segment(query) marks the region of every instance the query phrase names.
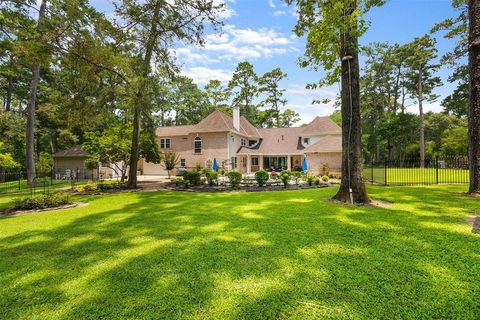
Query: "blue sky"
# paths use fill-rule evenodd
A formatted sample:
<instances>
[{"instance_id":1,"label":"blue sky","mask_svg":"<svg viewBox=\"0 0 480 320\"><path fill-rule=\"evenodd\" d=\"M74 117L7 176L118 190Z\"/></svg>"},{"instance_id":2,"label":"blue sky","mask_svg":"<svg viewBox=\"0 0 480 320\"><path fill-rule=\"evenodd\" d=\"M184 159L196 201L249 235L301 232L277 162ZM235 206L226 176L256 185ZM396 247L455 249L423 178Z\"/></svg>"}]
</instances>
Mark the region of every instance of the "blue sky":
<instances>
[{"instance_id":1,"label":"blue sky","mask_svg":"<svg viewBox=\"0 0 480 320\"><path fill-rule=\"evenodd\" d=\"M297 67L297 60L303 53L305 41L294 36L292 30L296 20L294 8L286 6L281 0L216 0L226 2L227 10L224 14L225 27L221 35L210 34L206 36L207 42L205 48L184 47L177 50L178 59L182 67L182 73L192 78L202 87L209 79L218 79L227 83L238 62L246 60L250 61L259 75L279 66L289 77L281 84L286 90L286 96L289 101L286 107L299 112L303 123L310 121L317 115L328 115L334 110L331 103L327 105L311 105L312 100L327 98L334 99L339 90L338 85L313 91L305 89L306 83L319 81L322 74ZM452 9L450 0L390 0L382 7L373 9L367 16L371 23L370 30L359 40L363 44L378 41L405 43L428 32L434 24L446 18L455 16L456 12ZM441 97L435 102L426 106L426 110L441 111L440 100L455 88L446 81L450 71L443 67L439 72L445 85L436 90ZM445 53L454 46L454 42L438 37L439 54ZM109 10L106 1L95 0L99 9ZM408 108L412 112L416 112L416 104Z\"/></svg>"}]
</instances>

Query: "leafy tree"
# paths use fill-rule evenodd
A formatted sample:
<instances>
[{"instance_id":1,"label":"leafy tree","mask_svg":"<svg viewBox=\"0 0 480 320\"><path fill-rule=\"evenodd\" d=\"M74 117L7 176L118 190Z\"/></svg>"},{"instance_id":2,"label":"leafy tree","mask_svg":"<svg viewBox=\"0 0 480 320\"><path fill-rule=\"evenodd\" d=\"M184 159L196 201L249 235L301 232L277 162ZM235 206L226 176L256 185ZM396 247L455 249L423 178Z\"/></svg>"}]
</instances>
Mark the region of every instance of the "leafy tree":
<instances>
[{"instance_id":1,"label":"leafy tree","mask_svg":"<svg viewBox=\"0 0 480 320\"><path fill-rule=\"evenodd\" d=\"M442 134L442 142L440 151L442 155L446 157L457 156L463 156L467 154L468 148L468 128L465 126L459 126L454 128L446 129Z\"/></svg>"},{"instance_id":2,"label":"leafy tree","mask_svg":"<svg viewBox=\"0 0 480 320\"><path fill-rule=\"evenodd\" d=\"M210 109L209 111L218 110L226 111L229 107L229 104L228 104L231 93L227 88L223 86L219 80L211 80L204 86L204 91L206 95Z\"/></svg>"},{"instance_id":3,"label":"leafy tree","mask_svg":"<svg viewBox=\"0 0 480 320\"><path fill-rule=\"evenodd\" d=\"M177 153L173 152L165 152L167 153L163 153L162 158L165 169L167 170L168 177L169 179L171 175L171 171L175 169L175 168L179 162L179 156Z\"/></svg>"},{"instance_id":4,"label":"leafy tree","mask_svg":"<svg viewBox=\"0 0 480 320\"><path fill-rule=\"evenodd\" d=\"M280 114L280 127L290 127L292 126L299 121L300 121L300 117L298 113L290 109L286 109L283 113Z\"/></svg>"},{"instance_id":5,"label":"leafy tree","mask_svg":"<svg viewBox=\"0 0 480 320\"><path fill-rule=\"evenodd\" d=\"M312 66L315 70L321 65L327 72L327 76L319 82L319 85L334 84L341 77L342 125L343 140L342 179L340 188L334 199L345 202L350 201L358 203L366 203L370 201L363 182L361 142L359 68L358 53L358 39L367 29L362 15L373 6L383 4L382 0L327 0L323 1L311 0L285 0L289 4L296 4L297 12L299 17L294 30L297 35L307 37L305 57L300 64L304 67Z\"/></svg>"},{"instance_id":6,"label":"leafy tree","mask_svg":"<svg viewBox=\"0 0 480 320\"><path fill-rule=\"evenodd\" d=\"M266 98L262 101L262 105L270 109L269 115L270 117L265 123L267 127L282 127L280 108L286 105L287 101L283 96L286 89L279 89L279 82L287 77L287 74L283 73L280 68L276 68L266 73L261 77L259 78L258 82L260 86L259 89L260 92L266 94Z\"/></svg>"},{"instance_id":7,"label":"leafy tree","mask_svg":"<svg viewBox=\"0 0 480 320\"><path fill-rule=\"evenodd\" d=\"M424 101L432 101L436 100L438 96L433 93L434 88L441 85L440 77L432 75L438 70L439 66L438 64L433 64L432 61L437 58L437 50L435 46L436 41L427 35L416 39L407 45L410 55L407 61L408 69L409 67L408 80L408 86L413 97L417 98L419 110L419 132L420 136L419 140L420 150L420 161L422 168L425 163L425 126L423 105Z\"/></svg>"},{"instance_id":8,"label":"leafy tree","mask_svg":"<svg viewBox=\"0 0 480 320\"><path fill-rule=\"evenodd\" d=\"M128 183L129 188L135 188L137 183L137 163L140 152L140 135L142 118L149 118L149 111L146 107L150 106L149 86L152 76L152 64L156 64L161 69L171 73L177 70L168 51L179 41L186 43L202 45L205 26L208 22L215 29L219 24L217 18L224 6L213 0L200 0L196 1L184 0L169 1L165 0L150 0L146 1L132 0L124 0L116 5L116 12L123 24L119 30L124 31L125 40L134 48L133 55L133 66L135 81L131 82L132 102L131 108L133 128Z\"/></svg>"},{"instance_id":9,"label":"leafy tree","mask_svg":"<svg viewBox=\"0 0 480 320\"><path fill-rule=\"evenodd\" d=\"M253 66L250 62L245 61L239 63L236 68L228 85L229 90L232 91L233 99L233 105L239 107L241 112L248 120L254 124L258 124L257 113L257 107L254 103L254 101L258 96L259 92L258 83L258 77L254 71Z\"/></svg>"},{"instance_id":10,"label":"leafy tree","mask_svg":"<svg viewBox=\"0 0 480 320\"><path fill-rule=\"evenodd\" d=\"M174 107L175 114L174 121L175 125L196 124L213 110L208 107L205 94L190 78L179 76L172 80L170 85L169 100Z\"/></svg>"}]
</instances>

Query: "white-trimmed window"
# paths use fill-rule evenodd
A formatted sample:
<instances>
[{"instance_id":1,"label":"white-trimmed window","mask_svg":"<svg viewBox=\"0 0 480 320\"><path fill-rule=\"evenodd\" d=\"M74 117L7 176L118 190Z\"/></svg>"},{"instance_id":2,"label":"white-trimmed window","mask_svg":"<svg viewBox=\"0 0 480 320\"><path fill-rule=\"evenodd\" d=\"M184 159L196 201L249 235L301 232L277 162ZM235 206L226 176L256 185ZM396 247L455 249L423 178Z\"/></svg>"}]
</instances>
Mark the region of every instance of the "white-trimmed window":
<instances>
[{"instance_id":1,"label":"white-trimmed window","mask_svg":"<svg viewBox=\"0 0 480 320\"><path fill-rule=\"evenodd\" d=\"M233 170L237 168L237 158L235 157L231 157L231 161L232 169Z\"/></svg>"},{"instance_id":2,"label":"white-trimmed window","mask_svg":"<svg viewBox=\"0 0 480 320\"><path fill-rule=\"evenodd\" d=\"M163 149L167 149L171 148L171 139L169 138L161 138L160 141L160 148Z\"/></svg>"},{"instance_id":3,"label":"white-trimmed window","mask_svg":"<svg viewBox=\"0 0 480 320\"><path fill-rule=\"evenodd\" d=\"M180 159L180 166L182 167L186 167L186 159Z\"/></svg>"},{"instance_id":4,"label":"white-trimmed window","mask_svg":"<svg viewBox=\"0 0 480 320\"><path fill-rule=\"evenodd\" d=\"M247 144L247 140L242 138L241 141L241 146L246 146Z\"/></svg>"},{"instance_id":5,"label":"white-trimmed window","mask_svg":"<svg viewBox=\"0 0 480 320\"><path fill-rule=\"evenodd\" d=\"M303 142L306 146L307 145L310 143L310 138L303 138Z\"/></svg>"},{"instance_id":6,"label":"white-trimmed window","mask_svg":"<svg viewBox=\"0 0 480 320\"><path fill-rule=\"evenodd\" d=\"M196 154L200 154L202 151L202 139L199 137L195 137L194 142L194 153Z\"/></svg>"}]
</instances>

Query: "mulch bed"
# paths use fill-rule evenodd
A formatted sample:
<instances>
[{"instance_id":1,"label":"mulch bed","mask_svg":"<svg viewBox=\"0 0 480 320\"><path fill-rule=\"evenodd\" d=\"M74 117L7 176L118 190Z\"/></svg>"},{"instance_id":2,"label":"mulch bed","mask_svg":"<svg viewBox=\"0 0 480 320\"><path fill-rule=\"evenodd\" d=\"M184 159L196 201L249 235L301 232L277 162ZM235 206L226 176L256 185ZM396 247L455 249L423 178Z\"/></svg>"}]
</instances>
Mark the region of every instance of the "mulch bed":
<instances>
[{"instance_id":1,"label":"mulch bed","mask_svg":"<svg viewBox=\"0 0 480 320\"><path fill-rule=\"evenodd\" d=\"M278 185L272 186L261 187L257 186L242 186L233 190L230 186L195 186L188 188L183 187L185 186L178 186L172 185L164 187L164 190L180 191L189 192L208 192L212 193L217 192L251 192L274 191L302 190L311 189L325 188L330 186L326 184L322 184L317 186L303 186L291 185L286 188L283 186Z\"/></svg>"},{"instance_id":2,"label":"mulch bed","mask_svg":"<svg viewBox=\"0 0 480 320\"><path fill-rule=\"evenodd\" d=\"M53 211L66 209L86 206L89 203L81 202L77 202L69 204L68 204L56 207L40 209L28 210L19 210L12 208L4 210L6 211L0 212L0 217L13 217L39 213L49 211Z\"/></svg>"}]
</instances>

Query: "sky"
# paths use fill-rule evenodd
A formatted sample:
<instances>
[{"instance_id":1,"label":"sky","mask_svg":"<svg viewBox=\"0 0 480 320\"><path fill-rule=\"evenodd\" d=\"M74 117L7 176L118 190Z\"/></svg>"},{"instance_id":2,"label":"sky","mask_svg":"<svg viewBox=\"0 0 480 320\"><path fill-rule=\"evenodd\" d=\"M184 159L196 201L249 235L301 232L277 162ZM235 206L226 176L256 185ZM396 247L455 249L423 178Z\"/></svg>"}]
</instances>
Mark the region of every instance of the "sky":
<instances>
[{"instance_id":1,"label":"sky","mask_svg":"<svg viewBox=\"0 0 480 320\"><path fill-rule=\"evenodd\" d=\"M316 82L322 77L322 73L298 67L297 63L305 48L305 39L296 37L292 31L297 18L294 8L287 6L281 0L215 0L219 2L224 1L227 9L222 15L225 25L221 34L206 34L206 45L202 48L189 46L176 49L176 54L182 70L182 74L192 78L201 88L211 79L217 79L227 84L237 64L242 61L248 61L252 63L257 74L260 75L277 67L281 68L289 76L279 84L286 89L285 95L288 101L285 107L292 109L300 114L301 120L299 124L309 122L316 116L330 115L334 110L333 102L323 105L312 105L312 101L328 98L334 100L339 91L339 86L310 90L305 89L306 84ZM435 23L456 15L455 10L451 8L451 0L388 0L384 6L372 9L366 17L370 22L370 28L360 40L361 45L375 42L406 43L427 33ZM454 90L455 85L449 84L447 80L451 70L443 66L438 75L442 78L444 85L435 91L441 97L436 101L425 106L427 111L441 111L440 101ZM452 49L455 41L446 40L439 36L437 46L440 55ZM107 0L93 0L94 5L100 10L105 11L111 10ZM407 109L415 114L417 106L413 105Z\"/></svg>"}]
</instances>

